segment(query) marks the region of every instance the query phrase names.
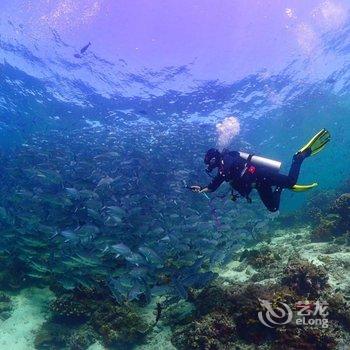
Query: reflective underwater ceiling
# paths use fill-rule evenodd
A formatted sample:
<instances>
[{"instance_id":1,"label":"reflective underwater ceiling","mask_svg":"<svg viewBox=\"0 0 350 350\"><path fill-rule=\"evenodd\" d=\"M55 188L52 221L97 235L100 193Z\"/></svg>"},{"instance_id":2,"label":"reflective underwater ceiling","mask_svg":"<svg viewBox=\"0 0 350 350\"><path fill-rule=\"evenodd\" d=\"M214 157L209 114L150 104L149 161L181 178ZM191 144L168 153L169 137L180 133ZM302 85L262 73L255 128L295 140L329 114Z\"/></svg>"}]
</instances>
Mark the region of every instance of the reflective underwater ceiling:
<instances>
[{"instance_id":1,"label":"reflective underwater ceiling","mask_svg":"<svg viewBox=\"0 0 350 350\"><path fill-rule=\"evenodd\" d=\"M61 349L225 350L236 349L348 349L350 338L350 89L350 2L345 0L167 0L1 0L0 9L0 350ZM291 164L294 170L302 165L297 185L319 184L311 189L293 188L292 172L287 176ZM256 155L283 163L279 172L256 162ZM269 201L281 198L281 204L265 205Z\"/></svg>"}]
</instances>

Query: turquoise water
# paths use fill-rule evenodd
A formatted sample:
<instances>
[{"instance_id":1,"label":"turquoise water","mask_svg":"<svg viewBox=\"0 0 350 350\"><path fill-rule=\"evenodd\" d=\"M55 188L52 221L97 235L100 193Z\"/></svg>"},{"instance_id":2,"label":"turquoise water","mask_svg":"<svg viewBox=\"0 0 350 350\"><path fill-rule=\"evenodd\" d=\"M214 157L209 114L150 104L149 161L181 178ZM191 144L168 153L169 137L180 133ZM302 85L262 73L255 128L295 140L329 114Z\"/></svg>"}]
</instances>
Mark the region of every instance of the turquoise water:
<instances>
[{"instance_id":1,"label":"turquoise water","mask_svg":"<svg viewBox=\"0 0 350 350\"><path fill-rule=\"evenodd\" d=\"M299 180L302 185L316 181L320 184L316 190L306 193L283 192L280 215L298 217L314 194L336 191L349 181L349 132L348 25L322 35L322 45L311 55L291 61L280 72L258 71L232 83L216 81L191 81L190 66L168 67L160 71L145 70L141 73L132 73L121 60L113 64L90 51L79 60L72 54L77 51L53 32L47 57L35 48L35 41L27 45L20 40L26 37L20 25L2 21L1 26L7 34L0 38L0 113L1 177L0 202L0 288L9 293L17 293L28 288L49 288L57 298L46 311L47 315L56 314L47 327L50 340L36 338L36 349L84 349L97 340L108 348L128 348L144 342L154 324L137 318L137 314L151 310L151 318L169 317L162 327L176 327L171 322L171 307L186 302L183 319L189 320L195 295L217 279L220 274L243 249L268 241L266 234L278 229L286 232L295 228L271 216L254 193L252 205L241 199L231 202L227 183L209 197L192 194L183 184L206 184L211 180L204 172L203 158L206 150L217 145L216 124L231 116L238 118L241 132L230 142L229 149L250 152L284 162L282 170L287 173L293 154L321 128L329 129L332 141L322 153L305 161ZM55 326L63 334L68 334L67 328L84 327L85 333L77 343L52 335ZM105 330L105 326L117 329L118 337ZM312 225L307 216L299 224ZM172 341L179 349L187 347ZM161 316L162 310L167 310L168 316ZM120 319L110 321L117 313ZM155 304L161 300L161 310Z\"/></svg>"}]
</instances>

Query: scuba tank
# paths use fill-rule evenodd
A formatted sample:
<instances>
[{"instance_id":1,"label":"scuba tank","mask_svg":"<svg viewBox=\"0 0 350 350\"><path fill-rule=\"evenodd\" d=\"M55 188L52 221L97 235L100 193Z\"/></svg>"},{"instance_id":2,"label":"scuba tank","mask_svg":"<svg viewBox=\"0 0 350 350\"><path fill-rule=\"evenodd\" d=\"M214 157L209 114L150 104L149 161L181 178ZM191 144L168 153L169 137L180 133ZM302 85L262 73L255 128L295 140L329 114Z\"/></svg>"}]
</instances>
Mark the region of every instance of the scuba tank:
<instances>
[{"instance_id":1,"label":"scuba tank","mask_svg":"<svg viewBox=\"0 0 350 350\"><path fill-rule=\"evenodd\" d=\"M281 166L282 163L278 161L274 160L273 160L252 154L250 154L243 152L239 152L240 157L245 160L246 160L248 164L255 166L263 167L273 172L279 173Z\"/></svg>"},{"instance_id":2,"label":"scuba tank","mask_svg":"<svg viewBox=\"0 0 350 350\"><path fill-rule=\"evenodd\" d=\"M252 154L250 154L243 152L238 152L240 158L246 161L244 168L241 173L240 177L242 178L245 176L253 176L252 182L256 181L255 173L256 171L256 167L267 169L266 170L271 173L279 173L281 166L281 162ZM245 196L238 191L241 195L245 197L250 204L252 201L249 195L250 192L253 187L252 186ZM234 202L238 197L233 192L234 187L231 182L232 191L231 194L231 198Z\"/></svg>"}]
</instances>

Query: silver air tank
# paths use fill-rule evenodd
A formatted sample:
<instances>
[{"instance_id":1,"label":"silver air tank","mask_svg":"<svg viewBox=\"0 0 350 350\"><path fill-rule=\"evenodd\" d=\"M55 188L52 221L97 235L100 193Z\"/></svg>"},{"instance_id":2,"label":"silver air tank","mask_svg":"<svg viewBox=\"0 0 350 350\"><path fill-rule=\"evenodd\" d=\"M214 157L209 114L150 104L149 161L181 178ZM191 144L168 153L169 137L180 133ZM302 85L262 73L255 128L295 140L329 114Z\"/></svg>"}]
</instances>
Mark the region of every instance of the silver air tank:
<instances>
[{"instance_id":1,"label":"silver air tank","mask_svg":"<svg viewBox=\"0 0 350 350\"><path fill-rule=\"evenodd\" d=\"M239 152L241 158L248 160L250 157L250 163L255 166L264 167L274 172L279 172L281 167L281 162L258 156L242 152Z\"/></svg>"}]
</instances>

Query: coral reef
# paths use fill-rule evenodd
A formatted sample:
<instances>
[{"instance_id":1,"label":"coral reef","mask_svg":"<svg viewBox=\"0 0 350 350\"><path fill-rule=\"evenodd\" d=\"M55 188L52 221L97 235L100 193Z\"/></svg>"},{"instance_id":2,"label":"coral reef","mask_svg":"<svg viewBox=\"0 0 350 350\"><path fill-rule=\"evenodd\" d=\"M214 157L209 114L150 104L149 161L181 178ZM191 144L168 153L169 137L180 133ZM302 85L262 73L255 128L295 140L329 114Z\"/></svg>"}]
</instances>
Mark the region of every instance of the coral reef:
<instances>
[{"instance_id":1,"label":"coral reef","mask_svg":"<svg viewBox=\"0 0 350 350\"><path fill-rule=\"evenodd\" d=\"M188 299L175 302L169 299L164 302L161 321L153 328L157 330L169 325L173 332L171 342L178 349L228 350L238 348L256 348L290 350L328 350L337 348L338 339L345 339L346 331L350 329L350 312L347 300L341 293L334 293L328 283L328 274L325 268L300 258L299 249L294 249L285 252L273 245L273 240L271 245L263 244L240 251L240 271L250 269L249 282L235 283L228 279L220 278L200 290L188 288ZM148 324L140 315L139 303L131 303L127 305L118 305L104 286L100 288L79 288L67 293L61 288L55 289L57 299L50 305L54 316L45 323L36 336L36 349L58 349L81 350L86 349L97 340L108 349L115 348L128 349L144 339L154 326L154 319ZM319 211L323 214L318 217L318 227L313 230L313 240L318 235L320 240L329 240L335 237L345 237L349 210L349 195L343 194L325 209ZM289 245L294 248L302 241L310 247L301 256L323 263L327 266L336 266L336 255L329 255L349 248L340 246L335 240L332 244L311 244L305 231L301 231L300 238L295 231L292 236L297 238ZM311 315L320 299L329 302L327 320L329 328L295 323L301 306L310 305ZM288 314L282 314L282 323L268 328L257 315L267 315L270 307L278 314L277 321L281 321L278 313L283 305L287 305L293 313L292 321L288 320ZM307 316L306 320L311 319L322 320L324 316ZM288 260L287 266L281 266L281 262ZM281 241L283 230L277 237Z\"/></svg>"},{"instance_id":2,"label":"coral reef","mask_svg":"<svg viewBox=\"0 0 350 350\"><path fill-rule=\"evenodd\" d=\"M332 244L310 244L308 235L303 234L308 230L301 230L299 236L292 232L293 242L284 241L285 231L280 230L280 235L276 235L276 242L293 248L287 251L277 250L273 240L270 245L260 245L242 251L239 260L232 264L233 273L224 275L227 279L219 278L213 283L191 296L191 300L196 308L193 318L185 320L186 324L172 323L173 332L172 343L179 349L220 349L251 348L293 350L329 350L339 348L341 339L346 344L350 327L349 296L344 288L339 290L346 294L335 293L333 287L340 285L335 275L337 252L341 252L343 257L342 263L343 272L347 265L349 248L338 244L345 241L349 235L350 194L346 193L337 197L333 193L324 195L319 193L313 204L322 203L319 208L308 206L309 214L313 211L312 221L317 224L310 237L315 241L326 241L333 240ZM244 271L244 276L249 282L236 283L234 277L238 276L237 271ZM269 320L274 319L278 321L269 328L259 319L258 315ZM231 331L230 338L224 335L218 337L218 328ZM299 243L305 244L306 250L300 255ZM258 270L257 274L245 272L252 267ZM222 315L221 324L217 322L217 315ZM281 261L288 261L285 266L280 266Z\"/></svg>"},{"instance_id":3,"label":"coral reef","mask_svg":"<svg viewBox=\"0 0 350 350\"><path fill-rule=\"evenodd\" d=\"M315 226L319 225L322 219L329 213L331 205L337 197L337 193L334 191L316 191L318 190L310 192L308 195L308 199L307 203L300 212L296 215L293 213L281 213L275 221L279 224L280 227L305 227L305 223Z\"/></svg>"},{"instance_id":4,"label":"coral reef","mask_svg":"<svg viewBox=\"0 0 350 350\"><path fill-rule=\"evenodd\" d=\"M228 349L232 348L232 341L234 341L236 334L235 323L232 316L227 313L225 313L214 311L187 325L179 328L173 333L172 342L178 350L184 350L197 349L201 350L222 349Z\"/></svg>"},{"instance_id":5,"label":"coral reef","mask_svg":"<svg viewBox=\"0 0 350 350\"><path fill-rule=\"evenodd\" d=\"M232 313L236 306L236 302L235 297L236 293L236 289L243 288L243 285L234 285L226 283L223 280L219 279L215 282L205 288L198 294L195 296L193 301L196 307L196 311L198 315L204 315L214 310L227 310Z\"/></svg>"},{"instance_id":6,"label":"coral reef","mask_svg":"<svg viewBox=\"0 0 350 350\"><path fill-rule=\"evenodd\" d=\"M74 350L85 350L92 344L96 342L98 338L95 333L91 326L87 325L78 328L77 330L73 331L69 338L68 337L67 344L68 348Z\"/></svg>"},{"instance_id":7,"label":"coral reef","mask_svg":"<svg viewBox=\"0 0 350 350\"><path fill-rule=\"evenodd\" d=\"M39 331L36 335L34 344L35 348L39 350L43 349L62 350L60 349L79 350L85 350L98 339L97 335L96 335L91 327L86 325L79 327L73 327L70 325L66 325L52 320L44 323Z\"/></svg>"},{"instance_id":8,"label":"coral reef","mask_svg":"<svg viewBox=\"0 0 350 350\"><path fill-rule=\"evenodd\" d=\"M250 284L246 286L237 284L228 284L216 283L206 288L196 296L195 303L199 319L196 320L196 325L191 328L182 328L183 336L193 338L194 329L200 329L199 323L206 323L201 327L205 328L207 323L205 316L217 313L231 316L224 321L231 321L231 330L235 329L235 336L252 343L259 344L269 339L274 339L276 334L274 329L264 326L259 320L257 316L260 311L264 311L259 299L269 300L273 306L283 302L290 304L296 302L297 298L296 294L288 288L275 285L271 285L265 286L257 284ZM194 340L190 339L186 341L182 341L188 345ZM191 332L185 333L186 329L191 329ZM210 344L210 338L205 341ZM182 331L178 329L177 334ZM207 331L208 337L210 333Z\"/></svg>"},{"instance_id":9,"label":"coral reef","mask_svg":"<svg viewBox=\"0 0 350 350\"><path fill-rule=\"evenodd\" d=\"M348 219L349 219L350 213L350 193L345 193L341 195L336 199L331 207L331 211L333 211L339 214L341 218L345 220Z\"/></svg>"},{"instance_id":10,"label":"coral reef","mask_svg":"<svg viewBox=\"0 0 350 350\"><path fill-rule=\"evenodd\" d=\"M320 221L318 226L312 230L311 235L311 240L315 242L327 242L331 240L335 237L337 232L338 224L339 217L336 215L328 215L320 218Z\"/></svg>"},{"instance_id":11,"label":"coral reef","mask_svg":"<svg viewBox=\"0 0 350 350\"><path fill-rule=\"evenodd\" d=\"M350 314L348 306L345 300L341 295L331 294L327 281L328 277L324 268L313 264L308 261L294 258L282 271L283 275L279 284L261 284L257 283L239 284L226 282L219 279L192 297L196 310L195 318L184 325L172 325L175 329L171 342L179 349L233 349L244 341L247 346L262 346L270 349L307 350L319 349L328 350L335 349L339 339L343 337L345 333L344 327L348 329L350 322ZM319 320L319 324L327 324L327 326L314 326L310 323L302 324L292 321L299 317L300 305L310 305L309 313L306 319ZM266 315L269 306L278 314L277 326L268 327L261 322L258 315ZM314 313L317 302L321 299L329 302L329 317L325 320L323 314ZM288 313L281 312L283 305L288 305L293 314L293 319L288 321Z\"/></svg>"},{"instance_id":12,"label":"coral reef","mask_svg":"<svg viewBox=\"0 0 350 350\"><path fill-rule=\"evenodd\" d=\"M127 306L118 306L111 303L104 303L93 313L89 322L98 334L102 335L103 342L107 345L116 344L125 344L140 341L145 335L149 328L148 324L139 316L135 310Z\"/></svg>"},{"instance_id":13,"label":"coral reef","mask_svg":"<svg viewBox=\"0 0 350 350\"><path fill-rule=\"evenodd\" d=\"M310 193L306 207L304 209L302 214L308 222L315 223L317 224L320 220L330 209L330 204L337 198L337 194L333 191L316 191Z\"/></svg>"},{"instance_id":14,"label":"coral reef","mask_svg":"<svg viewBox=\"0 0 350 350\"><path fill-rule=\"evenodd\" d=\"M106 290L100 289L75 289L72 293L59 295L51 304L52 315L51 319L46 322L36 336L36 348L41 349L47 348L58 349L66 348L74 350L86 349L91 344L98 339L108 347L114 345L121 346L124 348L141 340L149 330L149 326L140 315L138 307L130 305L117 305Z\"/></svg>"},{"instance_id":15,"label":"coral reef","mask_svg":"<svg viewBox=\"0 0 350 350\"><path fill-rule=\"evenodd\" d=\"M275 329L264 326L257 317L258 313L264 311L264 310L259 300L266 300L270 302L273 308L278 307L282 301L282 303L293 304L297 299L295 294L290 289L274 285L263 286L258 284L251 284L236 294L236 304L234 313L237 326L237 332L238 336L246 341L258 344L276 337Z\"/></svg>"},{"instance_id":16,"label":"coral reef","mask_svg":"<svg viewBox=\"0 0 350 350\"><path fill-rule=\"evenodd\" d=\"M272 344L272 349L277 350L335 350L337 343L336 335L327 329L303 326L303 327L292 327L282 327L277 329L278 335L278 339Z\"/></svg>"},{"instance_id":17,"label":"coral reef","mask_svg":"<svg viewBox=\"0 0 350 350\"><path fill-rule=\"evenodd\" d=\"M260 268L268 266L274 263L281 258L267 246L264 246L260 248L262 249L248 249L244 250L242 254L241 253L240 262L244 260L249 264L256 268Z\"/></svg>"},{"instance_id":18,"label":"coral reef","mask_svg":"<svg viewBox=\"0 0 350 350\"><path fill-rule=\"evenodd\" d=\"M163 312L163 322L170 325L171 324L180 324L187 323L193 319L194 315L195 308L193 304L189 302L184 300L180 300L178 303L169 305Z\"/></svg>"},{"instance_id":19,"label":"coral reef","mask_svg":"<svg viewBox=\"0 0 350 350\"><path fill-rule=\"evenodd\" d=\"M58 318L65 319L66 322L82 322L88 319L90 315L90 308L84 299L80 301L76 299L74 295L65 294L54 300L51 304L51 309L55 317Z\"/></svg>"},{"instance_id":20,"label":"coral reef","mask_svg":"<svg viewBox=\"0 0 350 350\"><path fill-rule=\"evenodd\" d=\"M330 318L340 322L347 330L350 330L350 306L348 302L347 302L342 294L338 293L333 293L335 294L329 295L328 294L327 299L329 306L329 316Z\"/></svg>"},{"instance_id":21,"label":"coral reef","mask_svg":"<svg viewBox=\"0 0 350 350\"><path fill-rule=\"evenodd\" d=\"M323 267L315 265L306 260L292 260L287 265L284 270L284 276L282 279L282 284L286 285L296 292L298 295L303 296L318 297L322 291L327 287L327 283L328 277L326 271Z\"/></svg>"},{"instance_id":22,"label":"coral reef","mask_svg":"<svg viewBox=\"0 0 350 350\"><path fill-rule=\"evenodd\" d=\"M314 241L328 241L332 239L341 235L349 234L350 222L350 193L344 193L334 200L327 212L320 216L318 220L318 225L314 229L311 234L311 239Z\"/></svg>"}]
</instances>

